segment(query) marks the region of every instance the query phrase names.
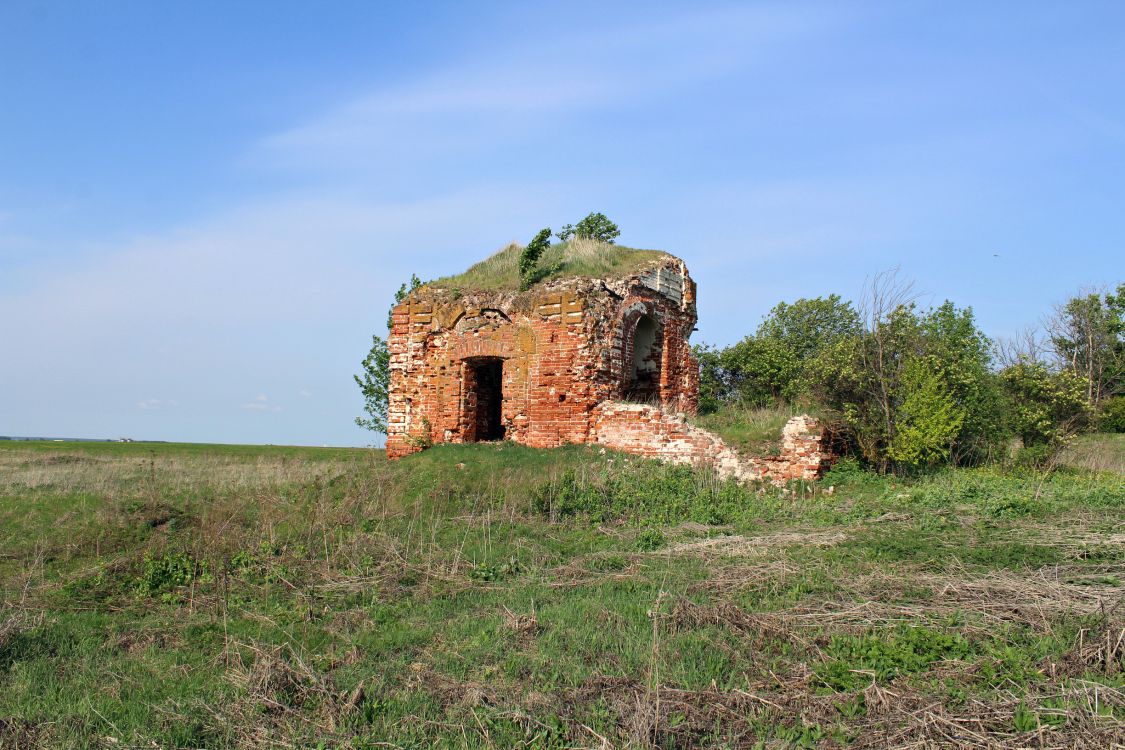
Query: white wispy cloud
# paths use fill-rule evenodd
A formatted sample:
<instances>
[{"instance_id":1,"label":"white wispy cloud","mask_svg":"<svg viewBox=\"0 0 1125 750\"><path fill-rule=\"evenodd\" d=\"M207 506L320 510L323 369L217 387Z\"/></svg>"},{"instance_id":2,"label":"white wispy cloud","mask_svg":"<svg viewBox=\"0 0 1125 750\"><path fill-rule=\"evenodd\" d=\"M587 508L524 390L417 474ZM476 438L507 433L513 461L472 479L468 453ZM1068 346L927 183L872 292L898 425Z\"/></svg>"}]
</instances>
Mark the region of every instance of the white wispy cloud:
<instances>
[{"instance_id":1,"label":"white wispy cloud","mask_svg":"<svg viewBox=\"0 0 1125 750\"><path fill-rule=\"evenodd\" d=\"M467 64L427 72L411 80L358 93L327 112L263 138L248 158L252 165L370 173L404 162L415 164L510 141L576 115L608 109L611 114L653 98L672 99L700 83L768 60L772 53L800 41L809 43L819 34L842 23L843 16L825 8L816 15L783 5L708 8L651 16L649 21L610 28L585 28L581 32L535 39L534 43L511 45Z\"/></svg>"},{"instance_id":2,"label":"white wispy cloud","mask_svg":"<svg viewBox=\"0 0 1125 750\"><path fill-rule=\"evenodd\" d=\"M241 409L252 411L273 412L277 412L281 411L281 407L275 404L270 403L266 394L259 394L251 401L241 404Z\"/></svg>"},{"instance_id":3,"label":"white wispy cloud","mask_svg":"<svg viewBox=\"0 0 1125 750\"><path fill-rule=\"evenodd\" d=\"M178 401L174 400L169 400L154 398L146 398L137 402L137 407L143 410L150 411L157 411L166 408L173 408L179 406Z\"/></svg>"}]
</instances>

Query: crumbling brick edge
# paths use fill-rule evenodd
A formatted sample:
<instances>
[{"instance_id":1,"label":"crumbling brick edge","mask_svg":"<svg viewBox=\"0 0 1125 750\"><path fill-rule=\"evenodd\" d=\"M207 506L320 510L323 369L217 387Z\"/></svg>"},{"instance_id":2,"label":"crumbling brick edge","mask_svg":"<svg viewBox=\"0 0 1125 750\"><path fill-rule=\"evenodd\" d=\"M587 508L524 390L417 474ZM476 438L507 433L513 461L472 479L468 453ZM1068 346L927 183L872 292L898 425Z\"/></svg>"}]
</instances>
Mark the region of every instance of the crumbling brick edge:
<instances>
[{"instance_id":1,"label":"crumbling brick edge","mask_svg":"<svg viewBox=\"0 0 1125 750\"><path fill-rule=\"evenodd\" d=\"M720 436L689 423L683 415L666 412L652 405L608 401L595 408L592 442L620 451L672 463L712 469L721 477L744 482L766 481L779 487L796 480L813 481L820 478L832 462L826 431L820 421L806 415L792 417L783 427L778 455L759 457L745 456L729 445Z\"/></svg>"}]
</instances>

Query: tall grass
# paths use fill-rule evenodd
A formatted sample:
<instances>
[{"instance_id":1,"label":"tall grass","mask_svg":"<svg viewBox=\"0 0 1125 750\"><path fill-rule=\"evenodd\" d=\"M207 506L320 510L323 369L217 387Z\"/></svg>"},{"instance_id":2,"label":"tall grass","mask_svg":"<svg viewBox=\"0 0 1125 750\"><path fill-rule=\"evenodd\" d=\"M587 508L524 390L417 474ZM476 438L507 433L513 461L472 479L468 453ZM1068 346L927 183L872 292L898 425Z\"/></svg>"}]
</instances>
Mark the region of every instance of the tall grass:
<instances>
[{"instance_id":1,"label":"tall grass","mask_svg":"<svg viewBox=\"0 0 1125 750\"><path fill-rule=\"evenodd\" d=\"M1100 433L1081 436L1076 442L1065 450L1061 458L1062 463L1071 467L1095 471L1102 471L1125 474L1125 434L1112 434Z\"/></svg>"},{"instance_id":2,"label":"tall grass","mask_svg":"<svg viewBox=\"0 0 1125 750\"><path fill-rule=\"evenodd\" d=\"M824 486L736 487L707 475L579 445L546 452L508 444L440 446L392 463L372 451L334 452L199 448L0 446L0 750L115 747L220 748L522 747L555 750L572 747L937 747L950 727L972 727L962 748L1111 747L1125 738L1124 623L1119 607L1125 570L1120 533L1125 504L1120 477L1067 470L1044 478L989 469L954 470L907 482L839 466Z\"/></svg>"},{"instance_id":3,"label":"tall grass","mask_svg":"<svg viewBox=\"0 0 1125 750\"><path fill-rule=\"evenodd\" d=\"M538 280L577 276L581 277L600 278L621 275L638 270L649 262L667 256L661 251L636 249L579 238L552 245L539 260L540 274ZM462 274L444 277L432 282L434 286L473 290L490 290L518 289L521 282L518 267L519 257L523 247L513 242L491 256L475 264Z\"/></svg>"},{"instance_id":4,"label":"tall grass","mask_svg":"<svg viewBox=\"0 0 1125 750\"><path fill-rule=\"evenodd\" d=\"M747 455L766 455L773 451L778 444L783 426L792 417L808 411L784 404L765 406L757 406L739 403L726 404L718 411L693 417L692 421L699 426L717 434L733 447Z\"/></svg>"}]
</instances>

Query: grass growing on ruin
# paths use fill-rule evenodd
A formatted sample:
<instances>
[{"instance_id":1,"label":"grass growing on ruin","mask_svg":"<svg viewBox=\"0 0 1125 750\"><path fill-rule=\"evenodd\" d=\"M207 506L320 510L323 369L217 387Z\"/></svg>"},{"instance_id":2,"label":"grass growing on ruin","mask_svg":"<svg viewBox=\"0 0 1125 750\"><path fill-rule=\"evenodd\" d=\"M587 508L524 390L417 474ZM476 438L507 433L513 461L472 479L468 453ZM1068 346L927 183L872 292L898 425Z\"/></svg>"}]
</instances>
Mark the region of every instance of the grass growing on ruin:
<instances>
[{"instance_id":1,"label":"grass growing on ruin","mask_svg":"<svg viewBox=\"0 0 1125 750\"><path fill-rule=\"evenodd\" d=\"M789 418L809 411L786 405L764 407L736 404L730 404L715 412L693 416L691 422L718 435L729 445L748 455L766 455L778 445L782 429Z\"/></svg>"},{"instance_id":2,"label":"grass growing on ruin","mask_svg":"<svg viewBox=\"0 0 1125 750\"><path fill-rule=\"evenodd\" d=\"M667 256L663 251L641 250L584 239L573 239L552 245L540 259L538 281L569 277L605 278L624 275L642 269L646 264ZM522 246L512 243L489 257L475 264L462 274L440 278L431 283L437 287L467 290L519 290L521 283L518 266Z\"/></svg>"},{"instance_id":3,"label":"grass growing on ruin","mask_svg":"<svg viewBox=\"0 0 1125 750\"><path fill-rule=\"evenodd\" d=\"M993 468L941 472L907 482L871 475L844 461L819 484L776 489L736 486L699 473L578 446L544 452L512 445L441 446L393 463L374 451L195 446L5 444L0 456L0 748L752 747L1106 747L1125 741L1125 476L1067 468L1049 474Z\"/></svg>"}]
</instances>

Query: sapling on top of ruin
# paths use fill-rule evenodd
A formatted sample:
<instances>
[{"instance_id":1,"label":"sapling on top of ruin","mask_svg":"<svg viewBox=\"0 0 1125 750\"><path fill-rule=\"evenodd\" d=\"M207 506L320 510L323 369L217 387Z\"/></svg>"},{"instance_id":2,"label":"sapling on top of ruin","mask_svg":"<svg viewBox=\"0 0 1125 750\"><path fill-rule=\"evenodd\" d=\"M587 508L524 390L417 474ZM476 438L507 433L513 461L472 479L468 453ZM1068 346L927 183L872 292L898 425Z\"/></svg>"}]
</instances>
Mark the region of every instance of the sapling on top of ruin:
<instances>
[{"instance_id":1,"label":"sapling on top of ruin","mask_svg":"<svg viewBox=\"0 0 1125 750\"><path fill-rule=\"evenodd\" d=\"M539 259L550 246L551 229L547 227L538 232L535 236L521 252L519 260L519 271L521 282L521 289L527 289L534 282Z\"/></svg>"},{"instance_id":2,"label":"sapling on top of ruin","mask_svg":"<svg viewBox=\"0 0 1125 750\"><path fill-rule=\"evenodd\" d=\"M572 238L590 239L612 245L620 234L618 226L602 213L597 212L589 214L575 225L565 225L556 235L560 241L566 241Z\"/></svg>"}]
</instances>

